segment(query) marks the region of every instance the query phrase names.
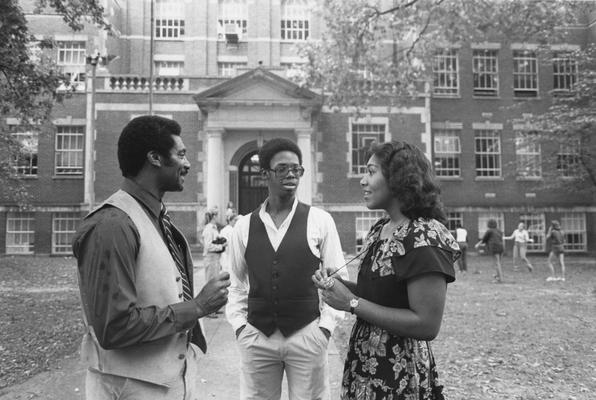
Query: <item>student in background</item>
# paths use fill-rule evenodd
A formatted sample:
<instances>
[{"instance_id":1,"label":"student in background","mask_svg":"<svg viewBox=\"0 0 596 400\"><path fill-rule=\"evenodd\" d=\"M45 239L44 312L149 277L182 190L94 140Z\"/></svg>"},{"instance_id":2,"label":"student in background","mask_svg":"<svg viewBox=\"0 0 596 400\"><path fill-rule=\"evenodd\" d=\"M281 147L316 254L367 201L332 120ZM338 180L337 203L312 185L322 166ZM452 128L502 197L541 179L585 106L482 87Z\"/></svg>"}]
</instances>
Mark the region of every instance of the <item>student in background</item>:
<instances>
[{"instance_id":1,"label":"student in background","mask_svg":"<svg viewBox=\"0 0 596 400\"><path fill-rule=\"evenodd\" d=\"M551 275L545 280L550 281L565 281L565 272L564 249L564 233L561 231L559 222L557 220L553 220L547 232L546 237L547 242L550 243L550 250L547 262ZM559 277L556 276L555 269L553 263L553 259L557 259L558 258L561 269L561 273Z\"/></svg>"}]
</instances>

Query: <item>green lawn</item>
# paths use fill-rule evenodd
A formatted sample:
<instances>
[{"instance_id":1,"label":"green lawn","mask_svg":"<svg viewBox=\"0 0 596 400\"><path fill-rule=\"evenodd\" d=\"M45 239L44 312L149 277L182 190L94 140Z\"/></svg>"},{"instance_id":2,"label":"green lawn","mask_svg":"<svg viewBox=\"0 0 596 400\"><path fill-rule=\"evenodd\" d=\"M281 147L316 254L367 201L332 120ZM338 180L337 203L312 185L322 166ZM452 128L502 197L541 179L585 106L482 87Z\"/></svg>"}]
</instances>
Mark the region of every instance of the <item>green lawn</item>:
<instances>
[{"instance_id":1,"label":"green lawn","mask_svg":"<svg viewBox=\"0 0 596 400\"><path fill-rule=\"evenodd\" d=\"M476 263L483 273L458 276L456 282L449 286L447 302L441 333L434 343L434 350L440 370L440 378L449 400L500 399L530 400L537 399L596 400L596 263L595 259L568 257L567 282L546 282L547 271L544 257L531 258L536 272L512 272L510 256L504 260L505 284L493 284L489 257L470 257L470 270ZM81 320L74 259L49 257L2 257L0 261L0 389L25 380L32 375L51 368L58 359L77 352L83 328ZM345 354L352 319L347 319L333 335L341 354ZM350 273L355 275L355 266L350 266Z\"/></svg>"}]
</instances>

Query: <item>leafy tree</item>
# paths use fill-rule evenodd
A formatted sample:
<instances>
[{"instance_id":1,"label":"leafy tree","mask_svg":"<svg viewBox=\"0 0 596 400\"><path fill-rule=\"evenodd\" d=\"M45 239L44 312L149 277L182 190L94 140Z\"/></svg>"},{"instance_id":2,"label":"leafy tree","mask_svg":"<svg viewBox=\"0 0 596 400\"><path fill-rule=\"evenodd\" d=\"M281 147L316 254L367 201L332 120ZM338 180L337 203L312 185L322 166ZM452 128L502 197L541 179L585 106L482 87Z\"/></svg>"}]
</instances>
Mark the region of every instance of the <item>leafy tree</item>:
<instances>
[{"instance_id":1,"label":"leafy tree","mask_svg":"<svg viewBox=\"0 0 596 400\"><path fill-rule=\"evenodd\" d=\"M17 0L2 0L0 4L0 153L0 185L3 189L2 197L22 203L27 201L26 189L22 181L14 172L11 165L12 158L20 152L22 145L13 136L4 122L7 116L19 118L23 127L30 128L35 124L37 129L48 124L53 104L57 101L56 91L62 81L62 77L53 61L43 54L43 50L52 47L52 41L47 39L38 42L28 29L25 15ZM35 11L38 12L50 8L63 15L64 21L74 30L81 30L84 26L85 20L106 28L110 28L103 18L103 9L99 0L35 0ZM35 46L42 50L38 56L32 51Z\"/></svg>"},{"instance_id":2,"label":"leafy tree","mask_svg":"<svg viewBox=\"0 0 596 400\"><path fill-rule=\"evenodd\" d=\"M326 28L320 41L308 43L301 49L308 62L299 79L300 84L324 90L328 104L332 106L366 106L381 100L392 105L406 102L423 88L422 82L430 82L432 77L432 56L441 45L456 43L477 42L498 38L513 39L517 41L531 40L538 43L547 43L565 34L564 30L555 28L567 25L576 20L574 12L580 5L565 1L539 0L394 0L390 1L358 0L322 0L318 12L322 15Z\"/></svg>"}]
</instances>

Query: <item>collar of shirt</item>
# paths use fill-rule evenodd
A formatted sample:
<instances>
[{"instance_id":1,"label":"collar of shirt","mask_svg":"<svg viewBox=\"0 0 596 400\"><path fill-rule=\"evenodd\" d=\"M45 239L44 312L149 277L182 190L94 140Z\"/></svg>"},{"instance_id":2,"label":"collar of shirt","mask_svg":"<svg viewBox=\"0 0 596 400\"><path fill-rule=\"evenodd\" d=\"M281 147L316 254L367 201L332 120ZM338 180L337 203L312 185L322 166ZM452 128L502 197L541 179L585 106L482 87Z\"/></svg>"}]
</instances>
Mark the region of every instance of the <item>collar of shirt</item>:
<instances>
[{"instance_id":1,"label":"collar of shirt","mask_svg":"<svg viewBox=\"0 0 596 400\"><path fill-rule=\"evenodd\" d=\"M268 235L271 243L276 251L280 244L288 229L293 217L295 213L298 202L297 198L295 198L291 211L283 222L278 228L273 221L272 217L266 210L268 202L267 198L260 207L259 216L265 226Z\"/></svg>"},{"instance_id":2,"label":"collar of shirt","mask_svg":"<svg viewBox=\"0 0 596 400\"><path fill-rule=\"evenodd\" d=\"M121 188L126 192L130 194L146 208L154 219L157 220L160 214L162 206L162 202L158 199L152 194L132 180L127 178L125 178Z\"/></svg>"}]
</instances>

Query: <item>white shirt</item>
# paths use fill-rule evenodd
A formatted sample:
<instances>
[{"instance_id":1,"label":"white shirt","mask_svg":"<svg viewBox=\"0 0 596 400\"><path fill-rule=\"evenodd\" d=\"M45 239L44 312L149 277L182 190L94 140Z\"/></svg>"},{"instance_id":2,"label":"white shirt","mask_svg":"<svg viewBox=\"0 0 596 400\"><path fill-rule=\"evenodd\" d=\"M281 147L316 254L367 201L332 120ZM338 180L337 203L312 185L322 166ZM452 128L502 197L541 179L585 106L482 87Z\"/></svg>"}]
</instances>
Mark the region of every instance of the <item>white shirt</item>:
<instances>
[{"instance_id":1,"label":"white shirt","mask_svg":"<svg viewBox=\"0 0 596 400\"><path fill-rule=\"evenodd\" d=\"M507 237L507 239L514 239L514 242L520 243L524 243L533 242L533 241L534 240L530 239L529 234L527 230L521 230L518 229L514 230L511 236Z\"/></svg>"},{"instance_id":2,"label":"white shirt","mask_svg":"<svg viewBox=\"0 0 596 400\"><path fill-rule=\"evenodd\" d=\"M231 283L226 310L226 316L235 331L247 323L249 283L247 265L244 256L248 241L251 213L239 218L234 228L229 246L231 251ZM307 222L307 241L313 255L321 259L323 268L335 269L344 266L345 262L338 233L334 221L329 213L316 207L310 207ZM277 250L288 229L295 212L298 203L295 199L291 212L277 229L270 215L266 211L267 200L261 205L259 216L265 227L270 242L273 248ZM344 312L333 309L321 300L319 292L319 303L320 315L319 326L333 332L338 322L344 318ZM345 267L337 273L342 279L348 279L348 274Z\"/></svg>"},{"instance_id":3,"label":"white shirt","mask_svg":"<svg viewBox=\"0 0 596 400\"><path fill-rule=\"evenodd\" d=\"M467 230L463 228L456 228L456 241L459 242L463 242L463 243L467 242Z\"/></svg>"},{"instance_id":4,"label":"white shirt","mask_svg":"<svg viewBox=\"0 0 596 400\"><path fill-rule=\"evenodd\" d=\"M220 262L223 271L230 272L231 254L230 247L229 243L230 243L233 230L233 226L229 225L224 226L219 233L219 236L225 238L227 242L227 246L225 247L223 252L221 253Z\"/></svg>"}]
</instances>

